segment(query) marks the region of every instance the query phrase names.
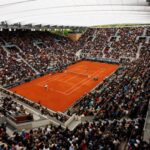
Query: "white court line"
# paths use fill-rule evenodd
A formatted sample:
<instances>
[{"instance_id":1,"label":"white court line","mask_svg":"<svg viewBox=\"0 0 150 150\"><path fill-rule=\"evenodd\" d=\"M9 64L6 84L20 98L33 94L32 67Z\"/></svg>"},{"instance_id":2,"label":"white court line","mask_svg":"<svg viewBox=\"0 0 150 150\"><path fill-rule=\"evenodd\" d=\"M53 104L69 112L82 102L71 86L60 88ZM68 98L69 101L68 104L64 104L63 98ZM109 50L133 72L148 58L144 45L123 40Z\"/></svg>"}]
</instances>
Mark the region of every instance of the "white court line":
<instances>
[{"instance_id":1,"label":"white court line","mask_svg":"<svg viewBox=\"0 0 150 150\"><path fill-rule=\"evenodd\" d=\"M56 92L60 93L64 95L68 95L66 93L55 89L50 88L50 90Z\"/></svg>"},{"instance_id":2,"label":"white court line","mask_svg":"<svg viewBox=\"0 0 150 150\"><path fill-rule=\"evenodd\" d=\"M48 83L46 82L52 80L53 81L58 80L56 79L61 77L55 76L57 77L50 78L39 83L37 84L41 86L42 85L45 83Z\"/></svg>"},{"instance_id":3,"label":"white court line","mask_svg":"<svg viewBox=\"0 0 150 150\"><path fill-rule=\"evenodd\" d=\"M82 80L81 81L74 85L69 89L66 91L66 92L75 87L79 84L83 82L85 80L87 80L87 78L86 78ZM99 70L90 75L91 76L92 76L96 73L100 71ZM101 72L102 72L102 71L101 70ZM89 80L89 79L88 78L88 80Z\"/></svg>"},{"instance_id":4,"label":"white court line","mask_svg":"<svg viewBox=\"0 0 150 150\"><path fill-rule=\"evenodd\" d=\"M55 91L64 95L69 95L78 89L83 85L88 82L91 78L87 80L87 78L83 80L82 80L76 84L74 85L69 89L64 92L54 89L51 88L48 90ZM55 79L54 78L50 78L46 80L39 83L38 85L42 87L43 87L43 84L41 83L46 83L46 82L51 80L54 81L56 80L57 81L70 85L68 84L72 85L71 84L66 82L67 81L68 81L72 79L75 78L79 77L77 76L73 77L70 79L69 77L69 80L68 79L64 81L57 80L57 78L61 78L57 76L56 75ZM91 76L95 75L97 72L101 73L105 71L103 70L98 71L100 70L97 71L90 75ZM81 86L76 86L79 84L81 84ZM71 90L73 88L75 89ZM75 88L73 87L77 87ZM86 82L83 82L84 81Z\"/></svg>"},{"instance_id":5,"label":"white court line","mask_svg":"<svg viewBox=\"0 0 150 150\"><path fill-rule=\"evenodd\" d=\"M67 82L70 81L71 79L72 81L72 79L77 77L75 73L74 75L76 76L73 76L73 77L63 81ZM76 70L72 70L75 71L81 71L83 69L78 69ZM65 70L68 71L70 70ZM66 74L67 76L67 71Z\"/></svg>"},{"instance_id":6,"label":"white court line","mask_svg":"<svg viewBox=\"0 0 150 150\"><path fill-rule=\"evenodd\" d=\"M85 84L87 81L89 81L90 79L87 80L87 79L82 80L79 82L77 84L73 85L72 87L65 91L65 92L62 92L60 91L61 93L64 93L64 95L70 95L70 92L74 91L74 89L70 91L70 89L72 89L73 87L76 87L78 84L81 84L82 85L84 83ZM66 81L72 80L71 79L73 79L73 78L78 78L78 76L77 75L75 77L73 77L70 79L70 78L67 80L64 81L64 83L66 83ZM99 70L93 73L93 74L91 74L91 76L95 75L97 72L100 72L100 73L104 71L100 71ZM68 91L70 91L69 94L68 94ZM86 82L83 82L83 81L86 81ZM55 90L59 92L58 90ZM67 84L69 84L68 82ZM70 85L72 85L71 83ZM80 86L79 87L80 88ZM58 80L59 81L59 80ZM61 82L61 81L60 81ZM82 82L83 82L83 83ZM76 88L75 88L76 89Z\"/></svg>"},{"instance_id":7,"label":"white court line","mask_svg":"<svg viewBox=\"0 0 150 150\"><path fill-rule=\"evenodd\" d=\"M48 88L48 91L45 92L49 92L49 89L51 91L55 91L64 95L68 95L66 93L52 88ZM41 86L40 84L39 86L43 88L42 84Z\"/></svg>"},{"instance_id":8,"label":"white court line","mask_svg":"<svg viewBox=\"0 0 150 150\"><path fill-rule=\"evenodd\" d=\"M87 67L84 65L80 65L78 68L77 66L72 68L68 68L68 69L81 68L83 71L83 68Z\"/></svg>"},{"instance_id":9,"label":"white court line","mask_svg":"<svg viewBox=\"0 0 150 150\"><path fill-rule=\"evenodd\" d=\"M77 78L77 76L73 76L73 77L66 80L64 81L67 82L75 78Z\"/></svg>"},{"instance_id":10,"label":"white court line","mask_svg":"<svg viewBox=\"0 0 150 150\"><path fill-rule=\"evenodd\" d=\"M47 79L37 84L40 86L41 86L45 83L53 79L50 78L48 79ZM55 80L54 78L53 80Z\"/></svg>"},{"instance_id":11,"label":"white court line","mask_svg":"<svg viewBox=\"0 0 150 150\"><path fill-rule=\"evenodd\" d=\"M46 82L53 80L51 81L56 81L64 83L69 85L73 85L70 83L67 82L73 79L73 78L77 78L79 76L76 75L73 77L63 81L59 80L56 80L60 78L61 77L57 76L54 78L50 78L46 80L39 83L37 84L41 87L45 86L44 85L44 83L48 83ZM56 91L62 94L67 95L66 92L64 92L54 89L56 90L52 90L52 88L49 90L54 91ZM82 69L77 69L78 71L82 71ZM67 91L71 89L72 89L72 87L69 89L65 91ZM77 86L77 85L78 84L74 85ZM65 73L65 75L66 75L66 74ZM83 83L83 80L82 81ZM73 86L73 87L74 87L75 86Z\"/></svg>"},{"instance_id":12,"label":"white court line","mask_svg":"<svg viewBox=\"0 0 150 150\"><path fill-rule=\"evenodd\" d=\"M52 78L50 78L39 83L37 84L40 86L47 82L47 81L54 80L58 80L56 79L61 77L60 76L56 76ZM84 69L81 67L77 67L79 68L73 71L82 71ZM64 81L66 81L67 82L73 78L75 78L76 77L72 77L72 78L70 78ZM86 67L84 65L81 66ZM48 74L51 76L53 75ZM78 69L81 68L83 69ZM65 73L64 76L66 75ZM67 71L67 70L66 69L66 71Z\"/></svg>"},{"instance_id":13,"label":"white court line","mask_svg":"<svg viewBox=\"0 0 150 150\"><path fill-rule=\"evenodd\" d=\"M58 80L56 79L51 81L56 81L61 82L65 84L72 85L71 83L67 83L64 81ZM37 84L42 87L46 84ZM47 81L46 83L48 83ZM50 81L50 80L49 79L49 81Z\"/></svg>"},{"instance_id":14,"label":"white court line","mask_svg":"<svg viewBox=\"0 0 150 150\"><path fill-rule=\"evenodd\" d=\"M78 89L83 85L88 82L89 82L90 79L88 79L88 80L82 83L81 82L81 86L79 86L72 90L71 92L67 93L67 95L69 95ZM97 73L97 72L101 73L105 71L97 71L93 74L91 75L93 75ZM83 81L83 80L82 79L82 81ZM77 84L76 83L76 85L77 85Z\"/></svg>"},{"instance_id":15,"label":"white court line","mask_svg":"<svg viewBox=\"0 0 150 150\"><path fill-rule=\"evenodd\" d=\"M75 76L64 81L66 81L67 82L73 79L73 78L77 78L78 77L77 74L74 74ZM81 69L79 70L78 68L78 71L81 71Z\"/></svg>"},{"instance_id":16,"label":"white court line","mask_svg":"<svg viewBox=\"0 0 150 150\"><path fill-rule=\"evenodd\" d=\"M73 85L70 83L66 83L66 81L56 80L58 79L54 80L60 82L70 85Z\"/></svg>"},{"instance_id":17,"label":"white court line","mask_svg":"<svg viewBox=\"0 0 150 150\"><path fill-rule=\"evenodd\" d=\"M71 88L64 92L67 93L71 90L70 89L71 89L75 87L79 84L80 84L84 81L87 81L91 79L91 78L87 80L87 78L86 78L82 80L76 84L71 87ZM103 73L102 72L104 71L101 70L100 72L99 70L90 75L91 76L95 75L97 72Z\"/></svg>"},{"instance_id":18,"label":"white court line","mask_svg":"<svg viewBox=\"0 0 150 150\"><path fill-rule=\"evenodd\" d=\"M56 81L64 83L69 85L73 85L64 81L56 80L60 78L61 77L55 77L55 79L51 78L48 79L39 83L38 86L43 87L44 87L44 83L46 83L51 80L54 81ZM64 95L66 95L66 93L55 89L50 88L47 90L55 91Z\"/></svg>"},{"instance_id":19,"label":"white court line","mask_svg":"<svg viewBox=\"0 0 150 150\"><path fill-rule=\"evenodd\" d=\"M91 79L86 80L88 79L87 78L83 80L82 80L76 84L69 89L64 92L54 89L50 88L47 90L55 91L64 95L69 95L74 91L81 87L82 86L78 86L78 87L70 91L70 90L71 89L75 87L79 84L81 84L81 85L86 83L88 81ZM97 71L95 72L90 76L92 76L98 72L100 71ZM44 86L42 85L38 85L42 87ZM66 84L69 84L65 82L63 82ZM71 92L67 93L67 91L69 91ZM56 79L55 79L56 81L58 80ZM87 81L85 82L82 81L86 81L85 80ZM60 80L59 82L61 82ZM76 77L77 77L77 76L76 75ZM53 81L54 81L54 80L53 79Z\"/></svg>"}]
</instances>

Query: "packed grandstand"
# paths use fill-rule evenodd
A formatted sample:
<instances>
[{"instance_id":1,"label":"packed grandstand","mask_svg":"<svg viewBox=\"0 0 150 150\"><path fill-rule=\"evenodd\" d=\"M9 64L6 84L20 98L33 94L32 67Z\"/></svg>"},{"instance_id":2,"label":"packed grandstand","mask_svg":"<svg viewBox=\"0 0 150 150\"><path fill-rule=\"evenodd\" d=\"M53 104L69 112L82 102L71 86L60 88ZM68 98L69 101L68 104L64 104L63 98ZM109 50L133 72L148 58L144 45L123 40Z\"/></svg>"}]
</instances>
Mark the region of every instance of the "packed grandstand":
<instances>
[{"instance_id":1,"label":"packed grandstand","mask_svg":"<svg viewBox=\"0 0 150 150\"><path fill-rule=\"evenodd\" d=\"M84 122L80 124L73 130L65 129L61 126L47 125L44 127L27 130L15 131L11 136L7 134L7 124L2 123L0 132L1 142L1 149L24 149L89 149L93 150L100 149L117 149L123 142L127 142L128 149L149 149L149 144L143 140L143 129L149 101L149 90L150 84L149 80L150 74L150 41L150 27L126 27L122 28L98 28L88 29L77 42L72 42L69 38L47 32L33 31L14 31L10 32L7 30L0 32L0 41L1 45L0 52L0 80L2 88L1 91L3 94L1 97L1 115L15 119L24 114L26 117L24 121L33 121L34 117L23 105L28 105L49 118L53 118L61 122L67 121L72 115L76 114L76 117L82 116L87 117L92 117L92 121L88 123L88 119ZM33 80L38 77L51 72L57 73L59 71L64 69L68 66L82 60L90 60L92 57L92 61L102 61L108 63L113 63L118 62L120 66L117 71L107 78L92 91L88 93L64 113L53 113L43 106L16 96L15 93L11 93L5 89ZM81 49L81 55L77 57L76 53ZM52 67L56 70L51 70Z\"/></svg>"},{"instance_id":2,"label":"packed grandstand","mask_svg":"<svg viewBox=\"0 0 150 150\"><path fill-rule=\"evenodd\" d=\"M141 25L140 24L124 26L90 27L83 27L83 31L79 33L80 27L73 31L72 35L80 34L79 38L75 40L69 37L69 32L66 37L62 27L63 34L58 33L55 25L56 31L44 30L40 28L32 30L33 26L27 25L29 28L20 28L21 24L12 26L4 22L0 24L0 150L150 150L150 54L150 25L145 24ZM0 5L0 10L7 5L17 5L25 1ZM67 26L66 29L70 32L71 27ZM57 6L60 10L64 6ZM74 6L66 6L69 8Z\"/></svg>"}]
</instances>

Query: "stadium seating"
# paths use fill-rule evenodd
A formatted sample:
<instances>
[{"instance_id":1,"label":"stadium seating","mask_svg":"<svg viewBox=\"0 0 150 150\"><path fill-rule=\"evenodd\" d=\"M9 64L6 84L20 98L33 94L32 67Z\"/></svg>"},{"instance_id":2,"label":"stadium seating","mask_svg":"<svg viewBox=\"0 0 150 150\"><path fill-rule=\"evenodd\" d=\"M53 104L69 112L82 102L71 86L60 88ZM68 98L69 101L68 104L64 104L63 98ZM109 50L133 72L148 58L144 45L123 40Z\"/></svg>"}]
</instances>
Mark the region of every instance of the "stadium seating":
<instances>
[{"instance_id":1,"label":"stadium seating","mask_svg":"<svg viewBox=\"0 0 150 150\"><path fill-rule=\"evenodd\" d=\"M67 38L47 32L16 31L12 32L4 31L0 32L0 85L6 87L26 80L34 76L46 74L46 73L51 71L51 67L56 68L56 70L62 70L67 66L78 61L76 54L80 49L82 53L81 59L94 58L106 58L119 60L121 66L116 72L106 79L97 87L92 92L88 93L70 109L68 110L66 116L58 113L51 115L49 111L41 106L36 107L32 102L21 101L39 110L42 114L54 117L60 121L65 122L69 116L75 114L78 116L93 116L93 122L85 122L79 125L72 131L59 126L58 127L51 125L42 128L32 129L29 131L24 130L20 133L14 132L12 136L9 136L6 131L6 125L2 124L0 128L0 137L2 144L0 145L0 149L22 149L36 149L49 150L54 149L63 150L67 149L72 150L94 150L98 149L102 150L109 149L111 150L118 149L124 140L128 142L126 148L130 150L135 149L147 150L150 148L150 144L143 141L142 137L144 124L149 101L150 73L150 38L148 39L150 35L150 28L140 27L130 27L126 28L98 28L88 29L78 41L74 42ZM2 108L1 113L7 116L7 112L11 115L25 114L25 110L23 106L20 106L8 97L0 99L0 103ZM23 118L23 120L34 119L31 117ZM22 118L15 118L19 121L22 121ZM125 62L121 62L121 59L125 59Z\"/></svg>"}]
</instances>

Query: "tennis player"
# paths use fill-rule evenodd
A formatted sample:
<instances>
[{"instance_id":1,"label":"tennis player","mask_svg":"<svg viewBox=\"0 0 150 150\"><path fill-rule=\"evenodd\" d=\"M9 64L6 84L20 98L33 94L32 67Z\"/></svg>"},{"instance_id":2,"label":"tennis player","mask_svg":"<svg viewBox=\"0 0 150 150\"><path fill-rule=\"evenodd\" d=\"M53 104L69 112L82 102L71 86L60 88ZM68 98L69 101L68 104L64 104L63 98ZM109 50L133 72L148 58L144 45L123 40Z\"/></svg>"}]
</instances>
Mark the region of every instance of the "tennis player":
<instances>
[{"instance_id":1,"label":"tennis player","mask_svg":"<svg viewBox=\"0 0 150 150\"><path fill-rule=\"evenodd\" d=\"M48 90L48 86L49 85L45 84L44 87L47 92Z\"/></svg>"}]
</instances>

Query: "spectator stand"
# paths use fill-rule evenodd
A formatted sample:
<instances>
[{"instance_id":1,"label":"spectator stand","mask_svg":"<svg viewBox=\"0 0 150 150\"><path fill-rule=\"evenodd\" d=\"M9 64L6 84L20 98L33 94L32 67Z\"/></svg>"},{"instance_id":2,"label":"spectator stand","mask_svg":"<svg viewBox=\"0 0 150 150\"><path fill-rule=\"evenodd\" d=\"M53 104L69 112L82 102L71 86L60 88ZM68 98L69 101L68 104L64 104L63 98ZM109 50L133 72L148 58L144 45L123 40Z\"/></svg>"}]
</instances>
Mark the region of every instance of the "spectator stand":
<instances>
[{"instance_id":1,"label":"spectator stand","mask_svg":"<svg viewBox=\"0 0 150 150\"><path fill-rule=\"evenodd\" d=\"M49 124L53 124L58 126L60 125L64 128L70 128L71 130L77 126L77 125L81 123L81 122L76 119L75 115L71 116L69 116L63 113L59 112L55 112L31 101L17 94L7 90L1 87L0 86L0 90L1 92L10 96L15 99L13 99L13 100L21 104L31 111L33 115L38 117L34 117L39 119L26 123L28 122L24 123L18 122L20 124L17 124L16 120L9 115L8 114L7 122L12 126L17 129L19 130L24 129L22 128L29 129L34 128L42 126ZM73 123L74 121L75 123L75 124Z\"/></svg>"},{"instance_id":2,"label":"spectator stand","mask_svg":"<svg viewBox=\"0 0 150 150\"><path fill-rule=\"evenodd\" d=\"M143 140L149 142L150 140L150 101L149 101L147 114L146 117L143 131L144 132L143 136Z\"/></svg>"},{"instance_id":3,"label":"spectator stand","mask_svg":"<svg viewBox=\"0 0 150 150\"><path fill-rule=\"evenodd\" d=\"M83 99L90 93L95 93L96 89L98 89L102 84L103 86L104 81L98 84L97 85L97 86L93 88L90 92L84 95L79 99L71 106L70 107L70 108L65 111L65 114L68 114L69 116L76 115L78 116L78 120L81 120L81 122L87 122L85 121L92 122L94 120L94 116L84 116L83 114L80 116L77 115L74 111L74 107L78 106L79 104L80 106L80 101L81 103ZM115 60L100 58L102 59L94 59L94 62L95 61L104 62L106 63L119 64L118 60L115 61ZM121 64L120 67L114 72L105 78L107 79L112 77L115 72L117 72L123 68ZM87 59L85 60L88 60L93 61L93 59L89 58Z\"/></svg>"},{"instance_id":4,"label":"spectator stand","mask_svg":"<svg viewBox=\"0 0 150 150\"><path fill-rule=\"evenodd\" d=\"M59 112L52 112L46 108L38 104L32 102L14 93L11 93L5 89L1 89L7 94L11 95L20 102L34 110L39 114L46 118L41 125L52 123L59 127L50 128L48 132L46 127L43 129L35 129L35 132L43 138L34 137L39 141L37 145L47 144L47 140L42 139L53 139L49 134L55 137L56 142L52 141L48 142L50 146L55 145L61 145L60 139L66 143L75 143L79 150L82 146L86 146L89 149L117 149L119 144L123 141L128 141L128 149L135 149L150 150L144 146L147 145L143 140L143 128L144 126L144 133L150 133L146 130L149 125L149 112L147 113L146 122L144 122L149 99L147 94L149 77L149 39L145 38L139 39L136 44L135 40L137 36L149 36L150 31L140 27L138 28L105 29L89 29L85 35L79 40L78 47L67 53L67 49L74 47L67 40L58 38L57 42L51 38L51 41L47 44L52 45L52 51L56 49L54 56L57 56L51 61L56 63L58 69L62 67L60 63L65 62L65 65L71 63L75 62L74 57L74 53L84 45L82 52L89 53L90 57L95 60L100 57L101 61L106 61L106 59L101 59L101 51L106 45L105 41L115 33L115 37L120 36L122 37L117 41L113 40L114 51L110 52L111 57L108 57L107 61L111 64L113 59L119 63L119 59L122 58L128 60L123 62L121 67L123 68L120 72L113 75L102 86L98 87L94 93L90 93L85 100L83 96L83 103L79 103L78 108L74 111L74 115L69 114L69 115ZM26 35L21 41L25 42L23 52L26 54L30 53L31 59L30 57L31 64L35 64L35 66L42 66L45 64L45 60L38 62L43 57L36 58L39 56L43 56L40 52L32 46L29 48L30 52L25 53L28 48L25 46L30 45L30 40L26 43ZM90 115L95 117L93 122L87 123L84 116L88 116ZM38 121L34 121L30 128L37 128L39 123ZM47 66L46 66L39 71L43 74L47 71ZM80 123L83 121L84 123L77 126L76 128L71 125ZM138 49L139 45L141 45L139 55L141 57L137 57ZM132 62L127 59L133 57L137 59ZM70 126L75 130L71 131L67 129L62 129L66 127L70 129ZM147 134L145 134L144 136L145 140L149 139ZM67 149L70 146L61 144ZM35 38L32 34L29 39ZM64 56L60 62L59 60L62 55ZM16 77L12 82L17 82ZM99 101L94 104L94 100ZM20 41L15 42L19 45ZM80 115L82 117L78 117L76 114ZM12 42L14 38L10 38ZM4 64L5 68L8 64ZM20 143L16 141L16 145ZM25 59L28 60L28 55ZM94 46L96 42L98 45ZM2 126L1 131L4 130ZM33 54L37 51L36 55ZM8 76L11 77L12 73ZM20 39L19 35L17 39ZM8 81L7 84L11 84ZM16 72L17 76L18 72Z\"/></svg>"}]
</instances>

